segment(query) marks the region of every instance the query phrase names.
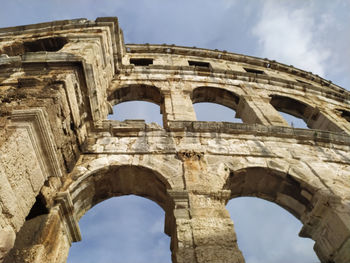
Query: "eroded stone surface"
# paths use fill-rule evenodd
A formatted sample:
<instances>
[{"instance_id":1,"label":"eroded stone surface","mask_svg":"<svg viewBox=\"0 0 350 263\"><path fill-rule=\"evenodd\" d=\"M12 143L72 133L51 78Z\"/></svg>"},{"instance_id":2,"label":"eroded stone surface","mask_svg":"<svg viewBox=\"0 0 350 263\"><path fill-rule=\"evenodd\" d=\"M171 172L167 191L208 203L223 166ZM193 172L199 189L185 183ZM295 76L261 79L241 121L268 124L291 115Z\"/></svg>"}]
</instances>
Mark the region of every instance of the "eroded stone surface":
<instances>
[{"instance_id":1,"label":"eroded stone surface","mask_svg":"<svg viewBox=\"0 0 350 263\"><path fill-rule=\"evenodd\" d=\"M66 261L70 244L81 239L77 221L94 205L113 196L135 194L153 200L165 210L165 233L171 236L172 262L177 263L243 263L244 259L238 247L233 224L225 207L229 199L241 196L254 196L274 202L295 215L304 225L299 235L315 239L315 251L322 262L350 263L350 121L350 96L349 92L313 74L272 61L227 52L162 45L125 45L117 18L98 18L95 22L84 19L59 21L0 30L0 262L45 262L62 263ZM112 121L107 119L113 105L129 100L146 100L159 105L163 118L163 127L140 120ZM197 122L192 104L199 102L213 102L232 108L243 123ZM277 111L282 111L303 119L311 129L293 129Z\"/></svg>"}]
</instances>

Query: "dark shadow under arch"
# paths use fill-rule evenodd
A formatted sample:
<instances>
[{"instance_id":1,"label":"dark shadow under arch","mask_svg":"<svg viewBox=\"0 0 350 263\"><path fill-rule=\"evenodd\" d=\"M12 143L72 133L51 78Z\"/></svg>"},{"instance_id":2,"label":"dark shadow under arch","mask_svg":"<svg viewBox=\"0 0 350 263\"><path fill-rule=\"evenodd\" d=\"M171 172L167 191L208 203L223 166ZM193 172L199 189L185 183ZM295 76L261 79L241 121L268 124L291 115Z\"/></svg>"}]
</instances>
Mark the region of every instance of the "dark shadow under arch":
<instances>
[{"instance_id":1,"label":"dark shadow under arch","mask_svg":"<svg viewBox=\"0 0 350 263\"><path fill-rule=\"evenodd\" d=\"M286 113L291 115L304 121L308 128L312 129L316 129L337 132L342 132L342 128L340 127L333 121L316 107L315 108L311 106L306 103L296 99L290 97L277 95L270 95L271 98L270 102L273 107L278 111Z\"/></svg>"},{"instance_id":2,"label":"dark shadow under arch","mask_svg":"<svg viewBox=\"0 0 350 263\"><path fill-rule=\"evenodd\" d=\"M216 103L225 106L234 110L236 110L237 109L240 97L236 94L227 90L220 88L202 86L204 87L198 87L194 89L191 95L192 103L209 102Z\"/></svg>"},{"instance_id":3,"label":"dark shadow under arch","mask_svg":"<svg viewBox=\"0 0 350 263\"><path fill-rule=\"evenodd\" d=\"M118 103L129 101L143 101L152 102L156 104L161 106L163 102L163 96L158 88L154 86L138 84L134 84L136 85L129 85L118 88L113 91L108 97L108 101L113 105L120 104Z\"/></svg>"},{"instance_id":4,"label":"dark shadow under arch","mask_svg":"<svg viewBox=\"0 0 350 263\"><path fill-rule=\"evenodd\" d=\"M287 173L281 172L279 171L261 167L250 167L231 172L224 188L231 191L231 198L247 196L258 197L275 203L287 210L297 218L301 220L304 214L309 212L313 209L312 198L315 192L315 189L300 182Z\"/></svg>"},{"instance_id":5,"label":"dark shadow under arch","mask_svg":"<svg viewBox=\"0 0 350 263\"><path fill-rule=\"evenodd\" d=\"M171 237L171 226L169 225L172 221L172 210L174 205L167 191L171 187L166 178L158 172L150 168L138 165L109 165L111 166L101 168L91 173L86 175L76 184L70 190L77 220L80 220L86 212L96 205L110 198L122 196L133 195L145 198L155 202L165 212L164 233ZM144 220L143 218L139 218L139 220Z\"/></svg>"},{"instance_id":6,"label":"dark shadow under arch","mask_svg":"<svg viewBox=\"0 0 350 263\"><path fill-rule=\"evenodd\" d=\"M78 219L88 210L95 205L109 198L117 196L129 195L131 194L147 198L157 203L164 211L168 211L172 204L166 190L171 187L164 177L155 171L145 167L128 165L122 165L120 166L111 166L97 171L84 179L71 190L72 199Z\"/></svg>"},{"instance_id":7,"label":"dark shadow under arch","mask_svg":"<svg viewBox=\"0 0 350 263\"><path fill-rule=\"evenodd\" d=\"M312 114L313 108L305 103L295 99L289 97L277 95L272 95L271 98L271 102L270 100L271 105L279 111L281 111L287 113L296 117L304 119L304 121L307 121L307 118Z\"/></svg>"}]
</instances>

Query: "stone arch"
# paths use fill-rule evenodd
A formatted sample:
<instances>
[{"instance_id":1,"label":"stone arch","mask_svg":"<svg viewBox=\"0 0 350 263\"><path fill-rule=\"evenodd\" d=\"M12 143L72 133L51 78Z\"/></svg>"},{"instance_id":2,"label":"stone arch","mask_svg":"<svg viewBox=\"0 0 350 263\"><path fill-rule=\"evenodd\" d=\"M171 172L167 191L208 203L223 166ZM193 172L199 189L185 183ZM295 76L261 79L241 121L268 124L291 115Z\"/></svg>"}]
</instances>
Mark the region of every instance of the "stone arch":
<instances>
[{"instance_id":1,"label":"stone arch","mask_svg":"<svg viewBox=\"0 0 350 263\"><path fill-rule=\"evenodd\" d=\"M237 94L231 91L226 90L226 89L208 86L203 86L195 88L192 92L191 97L193 103L206 102L210 102L219 104L227 107L232 109L233 110L237 110L238 105L240 98Z\"/></svg>"},{"instance_id":2,"label":"stone arch","mask_svg":"<svg viewBox=\"0 0 350 263\"><path fill-rule=\"evenodd\" d=\"M66 184L56 196L51 196L52 202L45 213L36 213L34 218L28 218L17 238L15 246L4 262L22 262L27 258L35 258L34 262L48 262L51 258L55 258L56 262L66 262L71 242L81 241L79 228L77 223L84 213L98 203L112 197L132 194L152 200L165 211L165 223L164 232L173 239L175 228L173 216L174 202L168 191L180 183L173 182L169 179L172 174L176 176L178 168L167 166L162 159L158 161L153 158L127 158L131 156L124 156L124 158L116 158L96 157L76 167L71 176L72 180L68 179Z\"/></svg>"},{"instance_id":3,"label":"stone arch","mask_svg":"<svg viewBox=\"0 0 350 263\"><path fill-rule=\"evenodd\" d=\"M275 203L288 211L301 221L303 227L298 236L312 238L315 242L314 249L321 262L346 262L347 252L350 233L349 223L342 221L346 212L340 212L339 207L343 207L341 198L327 189L320 189L305 180L300 176L294 173L292 168L287 172L279 169L257 166L246 167L235 170L231 170L223 189L231 191L229 199L237 197L249 196L261 198Z\"/></svg>"},{"instance_id":4,"label":"stone arch","mask_svg":"<svg viewBox=\"0 0 350 263\"><path fill-rule=\"evenodd\" d=\"M300 98L296 99L290 96L285 96L273 94L272 93L270 102L273 107L278 111L284 112L288 114L292 115L303 120L309 128L313 129L317 129L337 132L341 132L342 130L336 123L332 121L321 111L316 107L312 106L306 102L299 99Z\"/></svg>"},{"instance_id":5,"label":"stone arch","mask_svg":"<svg viewBox=\"0 0 350 263\"><path fill-rule=\"evenodd\" d=\"M78 178L76 182L72 183L68 188L74 209L75 218L79 221L82 216L90 209L97 204L109 198L127 195L134 195L148 199L153 201L163 209L165 213L165 223L164 232L173 239L172 234L173 211L174 205L172 200L167 191L171 189L171 185L163 174L156 170L143 165L113 164L107 166L87 171Z\"/></svg>"},{"instance_id":6,"label":"stone arch","mask_svg":"<svg viewBox=\"0 0 350 263\"><path fill-rule=\"evenodd\" d=\"M166 117L164 113L165 112L164 107L164 97L159 88L155 86L143 84L133 84L131 85L127 85L116 89L108 96L108 100L111 105L114 106L121 103L125 102L138 101L142 101L156 104L160 107L159 110L162 117L163 123L166 123ZM110 111L111 115L113 113L113 109L111 106Z\"/></svg>"},{"instance_id":7,"label":"stone arch","mask_svg":"<svg viewBox=\"0 0 350 263\"><path fill-rule=\"evenodd\" d=\"M304 214L309 212L314 208L311 200L316 191L314 187L309 184L290 174L278 169L274 169L258 166L251 166L253 167L242 168L238 170L231 171L224 187L225 190L231 190L231 198L246 196L258 197L275 203L288 211L301 221L304 217Z\"/></svg>"},{"instance_id":8,"label":"stone arch","mask_svg":"<svg viewBox=\"0 0 350 263\"><path fill-rule=\"evenodd\" d=\"M222 111L222 115L225 115L225 110L230 118L226 121L233 122L240 122L237 112L238 106L240 99L239 95L231 91L229 91L223 88L219 88L210 86L202 86L194 89L191 94L191 99L193 104L200 103L211 103L202 107L206 109L210 108L215 105L211 105L214 104L225 106L219 109L217 107L210 110L214 112L221 109ZM205 114L205 119L209 117ZM229 109L234 112L228 111L230 112L226 111ZM235 120L234 121L233 117L238 119ZM216 121L223 121L220 119ZM219 116L220 115L214 115ZM232 117L231 116L232 113Z\"/></svg>"},{"instance_id":9,"label":"stone arch","mask_svg":"<svg viewBox=\"0 0 350 263\"><path fill-rule=\"evenodd\" d=\"M115 105L124 102L136 100L143 101L151 102L156 104L160 106L162 105L164 99L162 93L161 95L160 89L155 86L148 85L142 84L133 84L131 85L126 85L118 88L114 90L113 91L108 97L108 101L113 105Z\"/></svg>"},{"instance_id":10,"label":"stone arch","mask_svg":"<svg viewBox=\"0 0 350 263\"><path fill-rule=\"evenodd\" d=\"M172 188L166 178L157 171L141 165L112 165L91 171L90 171L82 176L68 188L73 202L75 212L77 219L81 218L85 212L100 202L112 197L132 194L150 199L155 202L167 212L172 208L172 204L167 192L167 190Z\"/></svg>"}]
</instances>

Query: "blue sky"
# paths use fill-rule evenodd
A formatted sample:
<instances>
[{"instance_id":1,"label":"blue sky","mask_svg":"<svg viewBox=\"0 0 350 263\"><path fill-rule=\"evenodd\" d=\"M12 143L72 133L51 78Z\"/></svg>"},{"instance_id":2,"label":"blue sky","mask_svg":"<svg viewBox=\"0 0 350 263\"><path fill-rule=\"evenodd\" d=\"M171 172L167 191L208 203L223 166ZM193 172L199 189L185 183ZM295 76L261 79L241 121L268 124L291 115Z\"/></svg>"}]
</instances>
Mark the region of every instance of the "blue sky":
<instances>
[{"instance_id":1,"label":"blue sky","mask_svg":"<svg viewBox=\"0 0 350 263\"><path fill-rule=\"evenodd\" d=\"M271 59L313 72L345 88L350 90L350 0L249 0L176 0L35 0L0 0L0 27L14 26L63 19L69 19L83 17L91 19L102 16L117 16L123 30L126 43L163 43L223 50ZM127 262L133 263L154 262L171 262L169 249L170 239L162 233L163 227L164 213L156 204L146 199L128 196L109 199L89 211L80 221L83 241L73 245L69 258L68 263ZM314 263L319 262L312 250L313 242L296 236L302 226L296 219L281 208L265 201L252 198L239 198L229 202L227 207L235 223L239 245L245 256L247 263L266 262L270 263L285 262ZM143 113L135 116L128 115L131 105L121 105L115 110L116 118L145 118L149 121L160 122L159 108L138 103L140 109L132 111ZM216 116L210 116L211 120L233 121L231 110L199 104L195 106L198 119L207 120L209 112L216 112Z\"/></svg>"}]
</instances>

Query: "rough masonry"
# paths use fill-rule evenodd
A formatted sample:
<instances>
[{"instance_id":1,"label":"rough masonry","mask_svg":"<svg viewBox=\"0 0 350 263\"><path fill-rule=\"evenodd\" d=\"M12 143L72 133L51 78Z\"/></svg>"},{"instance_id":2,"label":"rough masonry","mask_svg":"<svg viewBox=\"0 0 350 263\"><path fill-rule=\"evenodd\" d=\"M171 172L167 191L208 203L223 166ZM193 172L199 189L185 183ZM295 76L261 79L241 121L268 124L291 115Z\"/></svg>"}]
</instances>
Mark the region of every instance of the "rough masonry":
<instances>
[{"instance_id":1,"label":"rough masonry","mask_svg":"<svg viewBox=\"0 0 350 263\"><path fill-rule=\"evenodd\" d=\"M171 237L172 262L177 263L243 263L244 259L238 247L233 223L224 205L233 197L254 196L274 202L287 210L302 222L301 236L311 238L316 242L314 248L321 262L350 263L350 92L314 74L274 61L215 50L181 47L170 45L124 44L123 35L116 18L105 17L90 21L85 19L58 21L40 24L0 29L0 262L12 263L35 262L64 263L71 243L81 240L78 221L94 205L110 197L133 194L147 198L159 204L165 211L165 233ZM163 126L138 120L114 121L106 119L115 104L133 100L145 100L159 105L163 118ZM213 102L232 108L244 123L212 122L198 122L192 104L200 102ZM286 112L304 120L310 129L291 128L278 112Z\"/></svg>"}]
</instances>

